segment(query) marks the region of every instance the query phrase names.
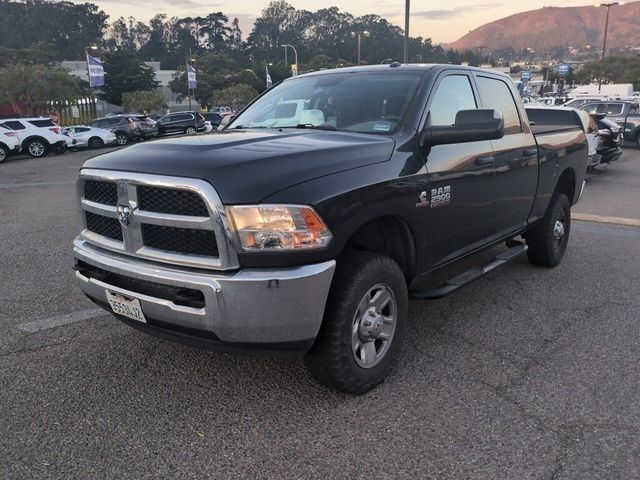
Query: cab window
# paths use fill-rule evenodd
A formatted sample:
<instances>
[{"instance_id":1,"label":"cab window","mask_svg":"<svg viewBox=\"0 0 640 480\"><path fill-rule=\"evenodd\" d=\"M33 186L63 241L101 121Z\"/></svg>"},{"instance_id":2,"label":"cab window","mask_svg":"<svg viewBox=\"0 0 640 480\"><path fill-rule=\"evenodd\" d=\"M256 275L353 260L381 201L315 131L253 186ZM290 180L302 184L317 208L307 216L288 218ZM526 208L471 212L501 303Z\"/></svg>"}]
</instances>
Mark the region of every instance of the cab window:
<instances>
[{"instance_id":1,"label":"cab window","mask_svg":"<svg viewBox=\"0 0 640 480\"><path fill-rule=\"evenodd\" d=\"M497 110L502 113L504 120L504 129L505 135L513 134L522 132L522 126L515 100L507 83L499 79L487 77L477 76L478 87L483 101L484 108Z\"/></svg>"},{"instance_id":2,"label":"cab window","mask_svg":"<svg viewBox=\"0 0 640 480\"><path fill-rule=\"evenodd\" d=\"M430 126L449 126L454 125L457 113L462 110L469 110L477 108L477 104L470 81L469 77L465 75L449 75L442 79L433 97L430 108L429 117Z\"/></svg>"}]
</instances>

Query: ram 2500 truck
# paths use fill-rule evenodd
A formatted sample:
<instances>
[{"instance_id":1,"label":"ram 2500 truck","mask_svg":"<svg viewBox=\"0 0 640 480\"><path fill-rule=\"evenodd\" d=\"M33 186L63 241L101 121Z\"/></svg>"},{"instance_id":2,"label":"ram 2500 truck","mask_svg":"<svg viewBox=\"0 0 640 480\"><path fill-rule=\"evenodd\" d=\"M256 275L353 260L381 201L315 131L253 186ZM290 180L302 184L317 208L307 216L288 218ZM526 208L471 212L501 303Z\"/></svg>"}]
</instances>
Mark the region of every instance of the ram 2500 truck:
<instances>
[{"instance_id":1,"label":"ram 2500 truck","mask_svg":"<svg viewBox=\"0 0 640 480\"><path fill-rule=\"evenodd\" d=\"M80 171L77 194L81 213L81 232L74 242L75 274L83 293L130 326L160 337L216 350L303 355L310 374L325 385L352 393L364 393L383 380L398 354L406 331L408 298L428 299L446 295L525 250L531 263L549 267L557 265L565 254L571 225L571 207L581 196L587 161L587 142L582 128L568 128L535 137L510 77L484 70L450 65L403 65L397 64L323 71L288 79L259 96L220 133L148 143L101 155L86 162ZM417 287L433 273L471 254L506 243L508 247L491 262L461 274L428 291Z\"/></svg>"}]
</instances>

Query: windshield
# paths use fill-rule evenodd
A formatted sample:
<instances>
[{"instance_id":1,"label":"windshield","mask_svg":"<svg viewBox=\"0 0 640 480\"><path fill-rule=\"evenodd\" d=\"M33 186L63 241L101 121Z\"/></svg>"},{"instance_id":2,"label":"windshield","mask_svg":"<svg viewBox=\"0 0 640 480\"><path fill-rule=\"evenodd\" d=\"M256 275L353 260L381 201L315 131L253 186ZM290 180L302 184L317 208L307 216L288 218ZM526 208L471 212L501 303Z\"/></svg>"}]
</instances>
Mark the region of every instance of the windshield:
<instances>
[{"instance_id":1,"label":"windshield","mask_svg":"<svg viewBox=\"0 0 640 480\"><path fill-rule=\"evenodd\" d=\"M311 128L368 133L388 134L393 131L408 109L421 79L420 72L395 72L338 73L326 74L303 77L283 82L266 93L237 117L227 128Z\"/></svg>"}]
</instances>

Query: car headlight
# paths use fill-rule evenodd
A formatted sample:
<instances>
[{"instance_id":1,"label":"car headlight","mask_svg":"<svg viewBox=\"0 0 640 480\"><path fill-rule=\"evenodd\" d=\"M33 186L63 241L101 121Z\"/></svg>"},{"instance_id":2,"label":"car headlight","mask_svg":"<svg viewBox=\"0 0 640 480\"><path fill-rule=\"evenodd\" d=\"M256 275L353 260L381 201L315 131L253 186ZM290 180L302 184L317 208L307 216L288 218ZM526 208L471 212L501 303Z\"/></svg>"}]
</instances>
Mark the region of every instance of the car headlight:
<instances>
[{"instance_id":1,"label":"car headlight","mask_svg":"<svg viewBox=\"0 0 640 480\"><path fill-rule=\"evenodd\" d=\"M268 205L235 206L227 207L227 211L234 225L242 250L246 252L261 251L304 250L323 248L327 246L333 236L327 226L313 208L307 206L285 205Z\"/></svg>"}]
</instances>

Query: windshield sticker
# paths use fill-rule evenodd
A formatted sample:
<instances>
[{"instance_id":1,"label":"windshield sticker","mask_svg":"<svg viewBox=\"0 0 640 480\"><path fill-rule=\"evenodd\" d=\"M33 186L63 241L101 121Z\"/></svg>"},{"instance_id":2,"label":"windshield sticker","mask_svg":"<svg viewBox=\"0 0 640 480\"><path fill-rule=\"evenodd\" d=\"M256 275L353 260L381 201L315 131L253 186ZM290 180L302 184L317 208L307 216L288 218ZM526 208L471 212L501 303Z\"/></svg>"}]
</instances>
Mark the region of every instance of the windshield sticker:
<instances>
[{"instance_id":1,"label":"windshield sticker","mask_svg":"<svg viewBox=\"0 0 640 480\"><path fill-rule=\"evenodd\" d=\"M391 125L387 123L376 123L375 125L374 123L373 129L374 131L378 131L387 132L391 130Z\"/></svg>"}]
</instances>

